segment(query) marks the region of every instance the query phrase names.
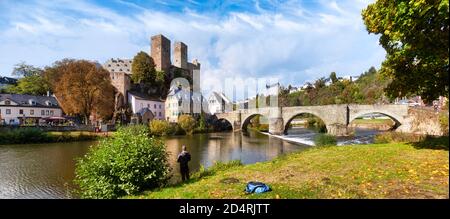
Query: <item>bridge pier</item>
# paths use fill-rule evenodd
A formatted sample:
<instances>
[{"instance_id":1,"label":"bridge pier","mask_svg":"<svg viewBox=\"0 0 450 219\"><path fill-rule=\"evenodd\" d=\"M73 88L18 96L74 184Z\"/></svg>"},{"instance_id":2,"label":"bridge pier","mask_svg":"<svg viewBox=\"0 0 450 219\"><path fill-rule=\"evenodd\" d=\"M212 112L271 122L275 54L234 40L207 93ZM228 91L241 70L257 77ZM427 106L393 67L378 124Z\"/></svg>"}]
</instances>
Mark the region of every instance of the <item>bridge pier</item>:
<instances>
[{"instance_id":1,"label":"bridge pier","mask_svg":"<svg viewBox=\"0 0 450 219\"><path fill-rule=\"evenodd\" d=\"M349 129L347 125L341 124L335 123L337 124L334 124L326 125L328 135L329 134L335 136L348 136L349 132Z\"/></svg>"},{"instance_id":2,"label":"bridge pier","mask_svg":"<svg viewBox=\"0 0 450 219\"><path fill-rule=\"evenodd\" d=\"M284 121L282 115L282 108L272 108L269 113L269 133L275 135L280 135L284 134Z\"/></svg>"}]
</instances>

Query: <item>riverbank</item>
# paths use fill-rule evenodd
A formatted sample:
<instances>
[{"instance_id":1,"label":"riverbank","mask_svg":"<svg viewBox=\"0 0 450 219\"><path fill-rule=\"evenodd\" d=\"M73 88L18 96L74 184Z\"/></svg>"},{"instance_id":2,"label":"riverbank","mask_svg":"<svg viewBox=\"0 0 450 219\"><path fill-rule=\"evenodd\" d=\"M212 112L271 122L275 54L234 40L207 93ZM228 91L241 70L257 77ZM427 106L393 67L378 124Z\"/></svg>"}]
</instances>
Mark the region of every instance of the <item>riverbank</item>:
<instances>
[{"instance_id":1,"label":"riverbank","mask_svg":"<svg viewBox=\"0 0 450 219\"><path fill-rule=\"evenodd\" d=\"M103 133L98 133L86 131L52 131L48 132L35 128L21 128L0 133L0 145L15 144L29 144L50 143L67 142L86 141L90 141L97 140L104 137L109 137L114 133L101 132Z\"/></svg>"},{"instance_id":2,"label":"riverbank","mask_svg":"<svg viewBox=\"0 0 450 219\"><path fill-rule=\"evenodd\" d=\"M449 166L448 139L442 139L438 141L411 143L397 143L324 147L315 147L304 151L282 156L271 161L242 166L234 165L224 170L191 179L188 183L145 192L140 195L125 198L283 198L449 198L449 192ZM248 181L261 181L270 185L273 191L267 193L247 195L243 192L245 185ZM430 144L443 144L441 148L446 148L446 150L435 150L436 146Z\"/></svg>"}]
</instances>

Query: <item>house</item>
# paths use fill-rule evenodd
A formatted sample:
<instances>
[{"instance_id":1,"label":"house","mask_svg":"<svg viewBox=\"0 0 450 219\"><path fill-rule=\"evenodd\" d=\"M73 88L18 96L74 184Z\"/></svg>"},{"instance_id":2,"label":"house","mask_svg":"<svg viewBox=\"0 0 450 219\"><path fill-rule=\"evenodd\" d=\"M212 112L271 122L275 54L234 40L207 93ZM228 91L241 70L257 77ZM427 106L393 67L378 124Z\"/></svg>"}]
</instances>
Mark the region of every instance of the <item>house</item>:
<instances>
[{"instance_id":1,"label":"house","mask_svg":"<svg viewBox=\"0 0 450 219\"><path fill-rule=\"evenodd\" d=\"M0 123L10 125L35 124L41 124L45 122L45 120L55 118L61 118L63 113L55 97L50 95L44 96L23 95L19 94L0 94Z\"/></svg>"},{"instance_id":2,"label":"house","mask_svg":"<svg viewBox=\"0 0 450 219\"><path fill-rule=\"evenodd\" d=\"M221 92L212 92L209 98L208 99L208 106L209 112L213 115L217 113L222 113L232 111L232 102Z\"/></svg>"},{"instance_id":3,"label":"house","mask_svg":"<svg viewBox=\"0 0 450 219\"><path fill-rule=\"evenodd\" d=\"M17 83L17 79L8 77L1 77L0 75L0 89L1 89L7 86L8 85L12 85Z\"/></svg>"},{"instance_id":4,"label":"house","mask_svg":"<svg viewBox=\"0 0 450 219\"><path fill-rule=\"evenodd\" d=\"M180 87L172 87L170 90L165 102L166 114L166 119L170 122L178 122L178 116L183 114L187 114L197 116L206 108L207 110L207 103L206 99L202 96L200 92L192 92L188 89L184 89Z\"/></svg>"},{"instance_id":5,"label":"house","mask_svg":"<svg viewBox=\"0 0 450 219\"><path fill-rule=\"evenodd\" d=\"M128 102L131 108L134 117L140 120L133 123L147 123L154 119L161 120L165 120L165 104L164 100L163 100L149 96L149 95L134 91L128 91Z\"/></svg>"}]
</instances>

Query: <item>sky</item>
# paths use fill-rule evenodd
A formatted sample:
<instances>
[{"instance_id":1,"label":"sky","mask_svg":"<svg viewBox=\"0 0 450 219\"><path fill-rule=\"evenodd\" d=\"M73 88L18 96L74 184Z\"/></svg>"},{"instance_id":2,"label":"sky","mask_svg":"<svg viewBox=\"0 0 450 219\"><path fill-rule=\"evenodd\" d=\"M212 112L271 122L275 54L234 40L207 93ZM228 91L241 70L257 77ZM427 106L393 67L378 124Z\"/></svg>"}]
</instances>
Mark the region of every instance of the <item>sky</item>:
<instances>
[{"instance_id":1,"label":"sky","mask_svg":"<svg viewBox=\"0 0 450 219\"><path fill-rule=\"evenodd\" d=\"M339 76L358 75L374 66L378 69L385 57L385 52L378 42L378 36L367 33L361 17L361 11L372 1L362 0L344 0L340 1L326 0L266 0L205 1L195 0L178 1L158 0L153 1L135 0L50 0L46 1L34 0L0 0L0 76L10 76L14 65L22 61L36 66L43 67L63 58L71 58L93 60L102 63L111 58L131 58L140 51L150 52L150 36L161 33L170 39L172 44L177 41L182 41L188 45L188 60L198 59L201 64L201 84L203 90L225 90L224 77L236 80L275 78L283 85L299 86L306 82L328 75L334 71Z\"/></svg>"}]
</instances>

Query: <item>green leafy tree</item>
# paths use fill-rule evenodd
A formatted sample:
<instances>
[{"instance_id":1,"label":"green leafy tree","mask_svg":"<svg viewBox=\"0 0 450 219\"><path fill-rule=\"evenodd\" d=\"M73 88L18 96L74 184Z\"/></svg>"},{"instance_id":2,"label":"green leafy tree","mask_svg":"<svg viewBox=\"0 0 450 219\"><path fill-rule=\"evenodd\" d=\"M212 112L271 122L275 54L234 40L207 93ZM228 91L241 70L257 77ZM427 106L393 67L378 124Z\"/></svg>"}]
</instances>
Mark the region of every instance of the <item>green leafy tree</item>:
<instances>
[{"instance_id":1,"label":"green leafy tree","mask_svg":"<svg viewBox=\"0 0 450 219\"><path fill-rule=\"evenodd\" d=\"M330 79L333 84L339 81L338 80L338 79L335 72L331 72L329 77Z\"/></svg>"},{"instance_id":2,"label":"green leafy tree","mask_svg":"<svg viewBox=\"0 0 450 219\"><path fill-rule=\"evenodd\" d=\"M51 90L49 82L45 76L44 78L44 70L40 68L30 65L29 65L24 62L15 65L12 74L21 78L18 80L16 85L9 85L5 88L5 92L10 93L24 94L35 95L44 95Z\"/></svg>"},{"instance_id":3,"label":"green leafy tree","mask_svg":"<svg viewBox=\"0 0 450 219\"><path fill-rule=\"evenodd\" d=\"M393 80L386 89L388 95L392 97L399 96L406 96L412 94L416 94L421 95L424 100L431 101L435 99L440 95L448 97L449 63L449 4L448 0L379 0L371 4L362 12L363 19L369 33L380 34L380 43L387 52L386 59L382 64L381 72L389 77Z\"/></svg>"},{"instance_id":4,"label":"green leafy tree","mask_svg":"<svg viewBox=\"0 0 450 219\"><path fill-rule=\"evenodd\" d=\"M132 79L134 83L149 83L150 85L154 85L156 77L156 73L155 66L153 59L146 53L142 51L135 56L134 56L132 64Z\"/></svg>"}]
</instances>

